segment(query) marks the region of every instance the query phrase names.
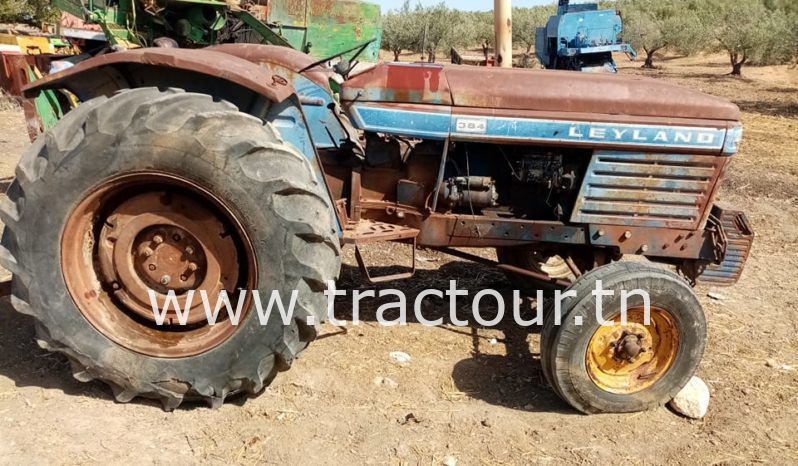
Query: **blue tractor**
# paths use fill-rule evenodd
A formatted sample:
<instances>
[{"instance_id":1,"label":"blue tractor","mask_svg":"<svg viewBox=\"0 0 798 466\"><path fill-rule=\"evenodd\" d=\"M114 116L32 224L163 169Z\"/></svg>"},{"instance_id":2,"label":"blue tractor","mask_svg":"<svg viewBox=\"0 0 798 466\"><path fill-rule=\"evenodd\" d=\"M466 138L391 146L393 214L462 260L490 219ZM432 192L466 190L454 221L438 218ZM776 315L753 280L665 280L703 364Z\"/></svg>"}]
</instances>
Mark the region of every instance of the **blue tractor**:
<instances>
[{"instance_id":1,"label":"blue tractor","mask_svg":"<svg viewBox=\"0 0 798 466\"><path fill-rule=\"evenodd\" d=\"M592 72L617 72L616 64L612 56L612 52L624 52L632 59L636 59L636 53L632 47L623 41L623 21L620 13L614 10L599 10L597 4L591 3L570 5L568 0L559 0L557 15L550 17L547 26L536 29L536 54L540 62L548 69L559 69Z\"/></svg>"}]
</instances>

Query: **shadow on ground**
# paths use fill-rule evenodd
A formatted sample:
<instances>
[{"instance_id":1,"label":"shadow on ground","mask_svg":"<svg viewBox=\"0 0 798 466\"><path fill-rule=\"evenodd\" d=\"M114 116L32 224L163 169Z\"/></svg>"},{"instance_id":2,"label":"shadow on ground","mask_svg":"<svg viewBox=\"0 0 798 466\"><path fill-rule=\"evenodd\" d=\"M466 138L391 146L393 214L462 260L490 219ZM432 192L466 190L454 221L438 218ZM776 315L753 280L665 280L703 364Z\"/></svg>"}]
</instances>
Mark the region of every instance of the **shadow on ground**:
<instances>
[{"instance_id":1,"label":"shadow on ground","mask_svg":"<svg viewBox=\"0 0 798 466\"><path fill-rule=\"evenodd\" d=\"M471 356L456 363L453 368L452 377L457 389L473 398L495 405L518 410L556 412L566 414L576 413L553 392L543 375L538 350L530 346L528 335L540 332L540 326L521 327L515 323L512 312L513 291L503 274L490 266L464 261L452 261L435 270L419 270L412 280L385 283L378 288L364 283L356 267L346 266L342 269L340 288L364 290L397 289L406 293L408 311L407 320L410 324L419 323L413 312L413 302L424 289L447 290L451 279L457 278L457 289L470 291L469 297L458 298L455 316L451 316L448 298L426 297L422 303L421 310L426 320L442 319L444 323L437 328L469 336L472 344ZM504 335L494 343L504 345L505 355L498 355L484 349L493 344L477 331L484 327L475 321L471 307L473 295L481 289L494 289L501 294L506 305L503 320L493 328ZM397 301L395 297L377 298L362 301L359 318L363 321L377 322L376 312L381 305ZM498 309L493 298L487 297L479 305L480 314L484 320L490 321L496 317ZM351 320L351 295L336 301L336 308L347 312L336 312L336 318ZM520 308L520 316L525 320L534 320L536 303L525 298ZM387 275L404 271L402 267L376 267L372 269L372 276ZM468 326L453 326L453 317L459 320L469 320ZM399 314L385 313L384 319L395 319Z\"/></svg>"},{"instance_id":2,"label":"shadow on ground","mask_svg":"<svg viewBox=\"0 0 798 466\"><path fill-rule=\"evenodd\" d=\"M575 413L549 389L542 373L538 353L531 350L527 336L540 331L538 325L525 328L515 324L512 317L512 291L505 277L493 267L463 261L447 262L437 270L420 270L413 279L386 283L378 288L365 282L356 267L343 266L338 289L366 291L394 288L405 293L409 310L407 320L409 324L420 324L413 314L413 303L420 292L426 289L447 290L450 279L457 278L458 289L471 290L469 298L459 298L455 317L461 320L469 320L469 326L453 327L447 298L426 298L422 307L423 316L428 320L443 319L444 324L437 327L471 338L472 347L471 356L454 364L452 378L458 389L469 396L491 404L519 410ZM7 299L1 299L0 307L0 375L7 377L19 387L37 387L60 390L70 396L82 396L113 401L110 389L100 382L81 383L72 377L69 363L65 356L43 350L36 344L33 318L15 312ZM475 322L471 308L471 298L479 289L493 288L501 293L507 305L504 321L494 327L505 335L494 343L477 331L483 327ZM383 304L396 301L394 297L362 300L359 320L377 322L377 309ZM337 319L352 320L352 301L352 292L336 300ZM487 321L497 316L497 307L493 298L487 298L480 304L480 314ZM528 321L534 318L534 302L527 301L521 307L521 316ZM489 354L482 349L494 344L504 344L506 355ZM379 267L374 269L375 275L400 272L402 267ZM160 408L160 404L151 400L136 398L133 402ZM250 396L236 396L228 401L237 404L244 404ZM194 409L205 405L194 403L181 404L180 409ZM386 318L391 319L397 316L387 313ZM390 326L381 331L390 332Z\"/></svg>"}]
</instances>

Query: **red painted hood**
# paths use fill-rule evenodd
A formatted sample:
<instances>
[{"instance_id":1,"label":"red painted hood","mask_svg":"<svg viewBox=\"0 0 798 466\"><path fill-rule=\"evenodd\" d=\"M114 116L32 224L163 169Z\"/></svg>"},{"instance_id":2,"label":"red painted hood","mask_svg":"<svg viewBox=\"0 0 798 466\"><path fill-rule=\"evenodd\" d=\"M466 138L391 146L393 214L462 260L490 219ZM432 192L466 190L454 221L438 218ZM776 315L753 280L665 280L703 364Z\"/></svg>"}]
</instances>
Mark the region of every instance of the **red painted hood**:
<instances>
[{"instance_id":1,"label":"red painted hood","mask_svg":"<svg viewBox=\"0 0 798 466\"><path fill-rule=\"evenodd\" d=\"M583 73L569 71L510 69L446 65L385 63L354 77L344 83L342 97L344 101L447 105L484 109L615 115L623 116L737 121L741 118L739 108L729 101L655 79L624 75Z\"/></svg>"}]
</instances>

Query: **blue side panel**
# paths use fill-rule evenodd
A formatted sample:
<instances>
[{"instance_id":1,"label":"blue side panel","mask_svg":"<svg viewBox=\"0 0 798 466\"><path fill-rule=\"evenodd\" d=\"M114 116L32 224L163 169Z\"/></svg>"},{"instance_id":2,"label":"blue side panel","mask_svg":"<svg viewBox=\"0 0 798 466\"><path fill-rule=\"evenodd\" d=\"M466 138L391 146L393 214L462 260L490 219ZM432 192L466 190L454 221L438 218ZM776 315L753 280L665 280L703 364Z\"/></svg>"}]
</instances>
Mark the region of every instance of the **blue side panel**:
<instances>
[{"instance_id":1,"label":"blue side panel","mask_svg":"<svg viewBox=\"0 0 798 466\"><path fill-rule=\"evenodd\" d=\"M350 113L354 125L359 129L371 132L378 132L397 135L442 140L448 138L451 122L451 113L438 113L392 108L387 108L359 105L352 105Z\"/></svg>"},{"instance_id":2,"label":"blue side panel","mask_svg":"<svg viewBox=\"0 0 798 466\"><path fill-rule=\"evenodd\" d=\"M316 154L312 139L308 134L308 129L305 123L301 110L293 99L288 99L270 108L266 121L271 121L283 140L292 145L309 160L315 165L316 158Z\"/></svg>"},{"instance_id":3,"label":"blue side panel","mask_svg":"<svg viewBox=\"0 0 798 466\"><path fill-rule=\"evenodd\" d=\"M301 108L295 99L288 99L283 102L272 107L267 115L266 120L271 122L283 140L294 147L307 158L321 186L327 186L317 157L313 139L309 133ZM343 230L334 208L330 208L330 213L332 220L336 224L339 236L341 237ZM330 197L330 206L334 206L334 201Z\"/></svg>"},{"instance_id":4,"label":"blue side panel","mask_svg":"<svg viewBox=\"0 0 798 466\"><path fill-rule=\"evenodd\" d=\"M315 145L320 149L331 149L337 147L346 140L346 134L341 125L336 118L331 107L334 103L332 96L323 88L301 75L294 75L293 81L297 94L301 97L303 111L308 122Z\"/></svg>"},{"instance_id":5,"label":"blue side panel","mask_svg":"<svg viewBox=\"0 0 798 466\"><path fill-rule=\"evenodd\" d=\"M500 118L496 117L478 117L453 115L452 120L452 139L478 139L574 143L595 146L606 145L640 147L656 147L680 149L719 150L723 147L726 130L715 128L686 127L618 124L549 120Z\"/></svg>"},{"instance_id":6,"label":"blue side panel","mask_svg":"<svg viewBox=\"0 0 798 466\"><path fill-rule=\"evenodd\" d=\"M356 127L366 131L442 140L448 137L457 140L563 143L592 147L611 146L628 146L632 148L647 148L710 151L720 153L724 146L733 146L726 138L726 129L721 128L603 123L559 120L524 119L462 115L412 110L394 107L380 107L355 104L351 108L350 113Z\"/></svg>"},{"instance_id":7,"label":"blue side panel","mask_svg":"<svg viewBox=\"0 0 798 466\"><path fill-rule=\"evenodd\" d=\"M723 149L723 155L733 155L737 153L743 136L743 127L741 125L730 128L727 133Z\"/></svg>"}]
</instances>

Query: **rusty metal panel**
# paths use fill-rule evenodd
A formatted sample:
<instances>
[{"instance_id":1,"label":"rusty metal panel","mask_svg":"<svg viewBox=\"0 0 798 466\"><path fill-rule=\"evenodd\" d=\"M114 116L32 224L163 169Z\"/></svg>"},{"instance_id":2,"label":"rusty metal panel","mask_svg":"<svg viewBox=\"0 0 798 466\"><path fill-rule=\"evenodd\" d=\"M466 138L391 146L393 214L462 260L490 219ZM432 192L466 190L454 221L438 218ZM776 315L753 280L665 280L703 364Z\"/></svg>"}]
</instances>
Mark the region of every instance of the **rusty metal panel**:
<instances>
[{"instance_id":1,"label":"rusty metal panel","mask_svg":"<svg viewBox=\"0 0 798 466\"><path fill-rule=\"evenodd\" d=\"M275 102L282 102L294 93L294 89L287 83L274 78L272 74L255 64L244 59L225 53L206 50L160 48L147 48L119 52L98 56L82 62L62 72L54 74L23 87L26 96L35 97L41 90L50 89L66 88L78 96L89 91L92 83L89 77L93 75L107 73L115 67L125 65L152 65L198 73L229 81L262 95Z\"/></svg>"},{"instance_id":2,"label":"rusty metal panel","mask_svg":"<svg viewBox=\"0 0 798 466\"><path fill-rule=\"evenodd\" d=\"M451 88L454 106L496 109L507 109L621 115L632 117L657 117L738 121L741 115L738 106L726 100L655 79L629 76L576 73L567 71L488 68L460 66L447 66L444 72Z\"/></svg>"},{"instance_id":3,"label":"rusty metal panel","mask_svg":"<svg viewBox=\"0 0 798 466\"><path fill-rule=\"evenodd\" d=\"M676 154L596 151L593 155L572 214L571 222L597 224L671 228L678 229L699 229L719 176L726 161L724 157Z\"/></svg>"},{"instance_id":4,"label":"rusty metal panel","mask_svg":"<svg viewBox=\"0 0 798 466\"><path fill-rule=\"evenodd\" d=\"M342 100L346 102L375 102L451 105L452 101L449 85L442 65L429 64L386 63L351 78L342 87Z\"/></svg>"},{"instance_id":5,"label":"rusty metal panel","mask_svg":"<svg viewBox=\"0 0 798 466\"><path fill-rule=\"evenodd\" d=\"M718 215L726 242L725 253L720 264L710 264L698 275L697 279L700 283L730 286L735 284L740 278L754 239L754 233L744 213L738 211L724 210L717 208L713 212Z\"/></svg>"}]
</instances>

